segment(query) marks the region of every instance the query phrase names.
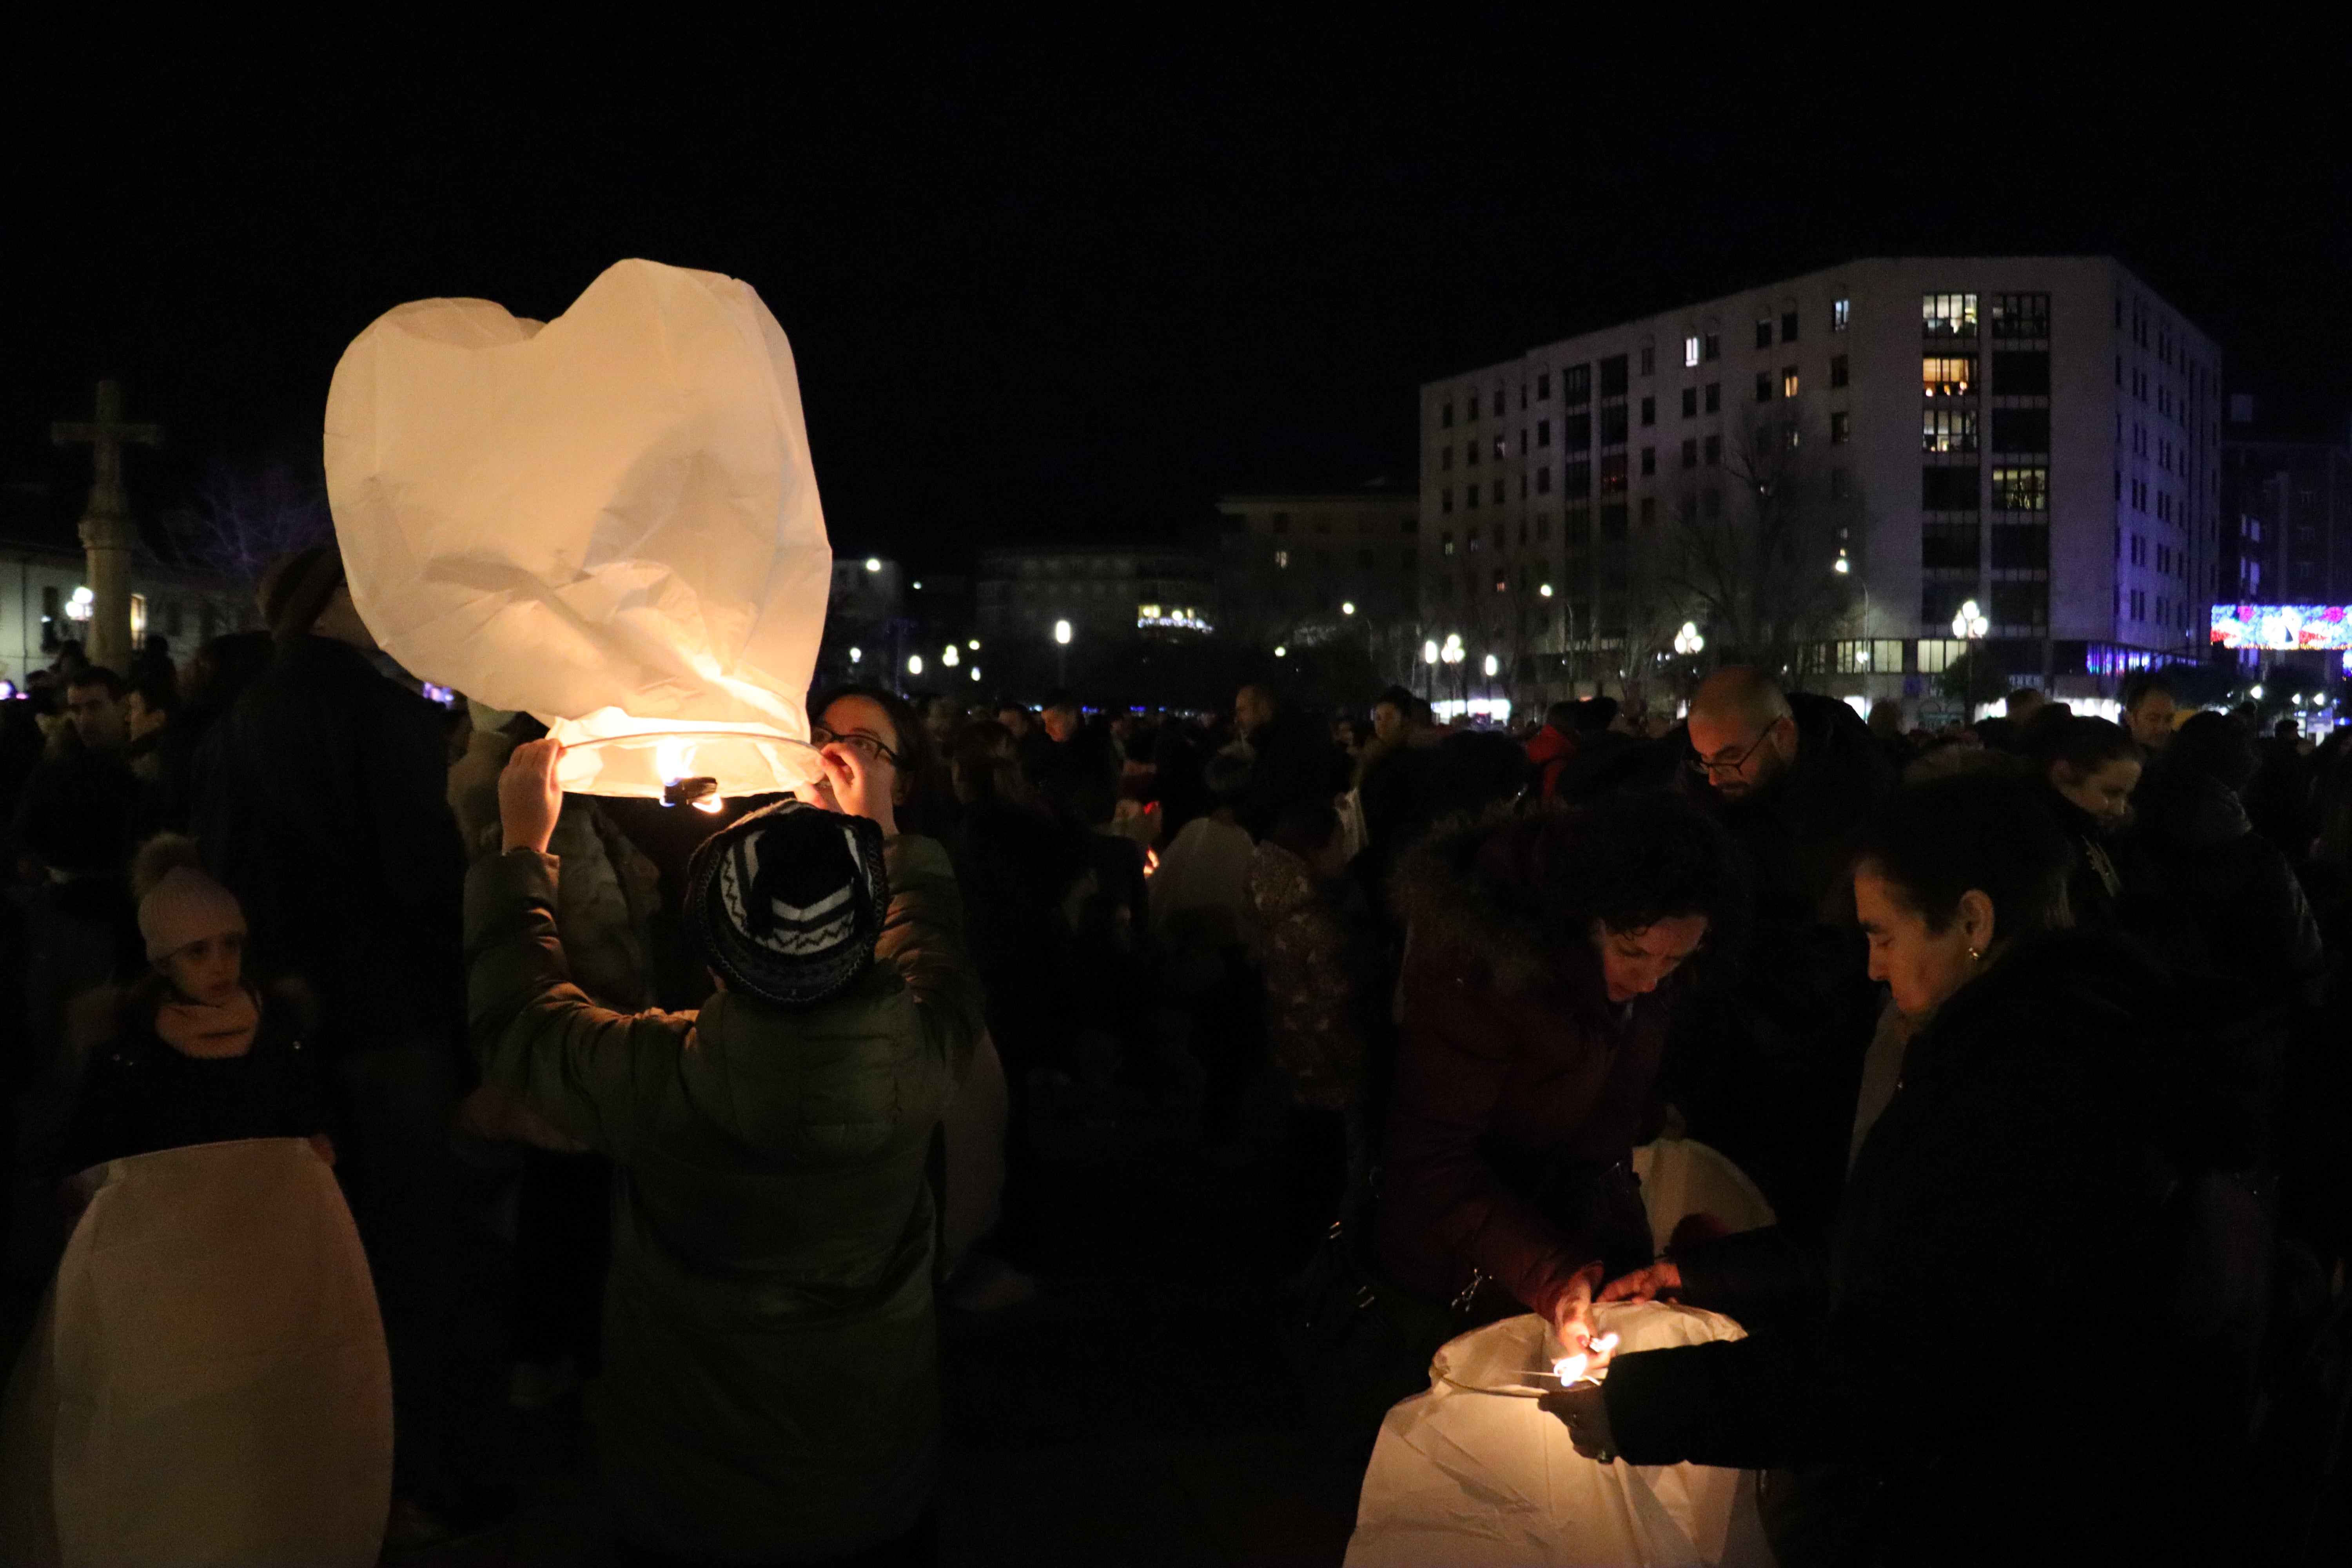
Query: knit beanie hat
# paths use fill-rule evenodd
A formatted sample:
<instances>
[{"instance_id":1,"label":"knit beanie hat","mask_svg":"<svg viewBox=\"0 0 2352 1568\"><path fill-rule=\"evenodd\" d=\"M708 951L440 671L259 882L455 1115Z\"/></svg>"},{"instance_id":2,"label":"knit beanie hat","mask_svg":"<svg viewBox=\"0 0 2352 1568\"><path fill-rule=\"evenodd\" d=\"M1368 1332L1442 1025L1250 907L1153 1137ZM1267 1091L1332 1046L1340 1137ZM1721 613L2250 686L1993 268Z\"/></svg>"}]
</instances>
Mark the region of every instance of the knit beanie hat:
<instances>
[{"instance_id":1,"label":"knit beanie hat","mask_svg":"<svg viewBox=\"0 0 2352 1568\"><path fill-rule=\"evenodd\" d=\"M868 820L789 799L745 816L706 839L690 859L686 910L691 935L710 965L732 989L786 1008L810 1007L846 988L871 965L889 900L881 830Z\"/></svg>"},{"instance_id":2,"label":"knit beanie hat","mask_svg":"<svg viewBox=\"0 0 2352 1568\"><path fill-rule=\"evenodd\" d=\"M258 588L259 607L273 637L280 641L296 635L309 633L346 576L338 546L326 543L278 557L268 569Z\"/></svg>"},{"instance_id":3,"label":"knit beanie hat","mask_svg":"<svg viewBox=\"0 0 2352 1568\"><path fill-rule=\"evenodd\" d=\"M194 844L182 836L159 835L141 847L132 865L132 889L137 900L137 921L150 962L157 961L195 942L247 930L240 905L233 893L204 870Z\"/></svg>"}]
</instances>

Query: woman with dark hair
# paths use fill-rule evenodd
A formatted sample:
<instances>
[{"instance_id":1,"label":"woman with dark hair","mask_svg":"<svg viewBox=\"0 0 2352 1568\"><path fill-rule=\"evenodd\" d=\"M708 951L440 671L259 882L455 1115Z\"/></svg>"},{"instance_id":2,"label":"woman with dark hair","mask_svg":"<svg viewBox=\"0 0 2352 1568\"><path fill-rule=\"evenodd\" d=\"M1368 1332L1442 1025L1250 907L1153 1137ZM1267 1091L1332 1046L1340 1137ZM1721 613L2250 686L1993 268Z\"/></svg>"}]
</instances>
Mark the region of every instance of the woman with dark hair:
<instances>
[{"instance_id":1,"label":"woman with dark hair","mask_svg":"<svg viewBox=\"0 0 2352 1568\"><path fill-rule=\"evenodd\" d=\"M2038 728L2039 742L2032 758L2033 791L2060 829L2069 850L2068 900L2074 924L2088 929L2113 929L2126 891L2126 879L2117 864L2113 837L2129 818L2131 797L2144 768L2141 749L2122 726L2093 717L2063 717Z\"/></svg>"},{"instance_id":2,"label":"woman with dark hair","mask_svg":"<svg viewBox=\"0 0 2352 1568\"><path fill-rule=\"evenodd\" d=\"M1395 900L1408 929L1399 1054L1378 1183L1375 1243L1381 1273L1396 1287L1426 1302L1455 1304L1461 1327L1528 1310L1545 1316L1571 1352L1590 1339L1589 1306L1599 1283L1651 1256L1650 1228L1628 1162L1650 1112L1675 972L1738 916L1745 901L1738 853L1718 825L1680 797L1657 793L1439 831L1399 869Z\"/></svg>"},{"instance_id":3,"label":"woman with dark hair","mask_svg":"<svg viewBox=\"0 0 2352 1568\"><path fill-rule=\"evenodd\" d=\"M1667 1295L1735 1315L1751 1332L1744 1341L1619 1357L1603 1384L1549 1396L1583 1453L1649 1466L1679 1461L1776 1471L1766 1485L1766 1524L1781 1563L2152 1560L2179 1523L2158 1508L2183 1438L2227 1451L2227 1434L2198 1420L2217 1346L2191 1353L2166 1310L2193 1259L2173 1247L2168 1197L2182 1168L2181 1052L2166 974L2121 938L2066 930L2067 846L2021 784L1974 773L1912 786L1897 795L1864 837L1853 880L1871 970L1917 1028L1906 1051L1901 1087L1862 1145L1833 1231L1820 1246L1779 1226L1675 1247L1657 1263L1609 1285L1603 1300ZM2091 1281L2099 1299L2076 1298L2050 1316L2053 1286Z\"/></svg>"},{"instance_id":4,"label":"woman with dark hair","mask_svg":"<svg viewBox=\"0 0 2352 1568\"><path fill-rule=\"evenodd\" d=\"M809 705L813 743L820 747L838 743L856 749L888 795L896 816L908 832L934 832L925 819L926 796L930 793L931 757L928 730L908 700L884 688L868 684L852 684L832 689ZM818 784L819 804L836 810L827 793L830 786Z\"/></svg>"}]
</instances>

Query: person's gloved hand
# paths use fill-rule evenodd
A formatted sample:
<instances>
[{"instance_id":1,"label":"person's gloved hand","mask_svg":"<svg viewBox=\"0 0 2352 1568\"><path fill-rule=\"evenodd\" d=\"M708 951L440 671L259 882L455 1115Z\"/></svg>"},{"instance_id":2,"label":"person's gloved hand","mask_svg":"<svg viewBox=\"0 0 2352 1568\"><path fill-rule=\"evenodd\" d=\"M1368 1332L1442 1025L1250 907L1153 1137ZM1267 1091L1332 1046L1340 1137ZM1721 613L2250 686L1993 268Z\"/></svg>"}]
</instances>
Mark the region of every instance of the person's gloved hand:
<instances>
[{"instance_id":1,"label":"person's gloved hand","mask_svg":"<svg viewBox=\"0 0 2352 1568\"><path fill-rule=\"evenodd\" d=\"M1593 1384L1581 1384L1539 1397L1539 1405L1567 1425L1573 1447L1580 1455L1604 1463L1613 1462L1617 1457L1603 1388Z\"/></svg>"},{"instance_id":2,"label":"person's gloved hand","mask_svg":"<svg viewBox=\"0 0 2352 1568\"><path fill-rule=\"evenodd\" d=\"M503 851L524 849L545 854L562 810L562 793L555 778L555 769L563 749L558 742L544 738L526 742L516 748L499 776L498 788Z\"/></svg>"}]
</instances>

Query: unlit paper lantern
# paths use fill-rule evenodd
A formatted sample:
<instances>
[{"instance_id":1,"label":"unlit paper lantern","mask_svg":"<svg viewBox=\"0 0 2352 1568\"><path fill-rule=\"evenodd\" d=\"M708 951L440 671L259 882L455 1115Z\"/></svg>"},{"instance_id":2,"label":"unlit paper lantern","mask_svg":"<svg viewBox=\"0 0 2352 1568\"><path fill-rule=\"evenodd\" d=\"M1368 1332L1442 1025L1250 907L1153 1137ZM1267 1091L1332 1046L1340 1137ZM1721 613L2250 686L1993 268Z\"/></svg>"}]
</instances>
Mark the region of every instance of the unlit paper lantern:
<instances>
[{"instance_id":1,"label":"unlit paper lantern","mask_svg":"<svg viewBox=\"0 0 2352 1568\"><path fill-rule=\"evenodd\" d=\"M567 747L558 777L567 791L677 799L679 780L711 779L721 796L795 789L818 774L804 708L828 597L831 562L790 347L777 322L748 284L718 275L631 259L611 267L558 319L542 326L483 300L430 300L400 306L377 320L345 351L333 377L326 415L325 466L337 532L357 610L381 646L409 672L497 708L530 711Z\"/></svg>"}]
</instances>

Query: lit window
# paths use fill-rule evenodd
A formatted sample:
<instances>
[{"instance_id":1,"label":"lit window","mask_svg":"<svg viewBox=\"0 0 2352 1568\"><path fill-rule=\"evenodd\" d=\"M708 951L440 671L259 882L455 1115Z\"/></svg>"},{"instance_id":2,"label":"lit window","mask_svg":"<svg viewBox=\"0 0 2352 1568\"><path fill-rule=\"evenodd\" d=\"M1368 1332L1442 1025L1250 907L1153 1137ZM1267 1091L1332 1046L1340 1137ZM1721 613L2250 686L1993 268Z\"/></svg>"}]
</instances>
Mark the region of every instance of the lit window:
<instances>
[{"instance_id":1,"label":"lit window","mask_svg":"<svg viewBox=\"0 0 2352 1568\"><path fill-rule=\"evenodd\" d=\"M1441 552L1443 555L1451 557L1455 552L1454 535L1451 530L1442 531L1441 537Z\"/></svg>"},{"instance_id":2,"label":"lit window","mask_svg":"<svg viewBox=\"0 0 2352 1568\"><path fill-rule=\"evenodd\" d=\"M1946 407L1923 409L1923 451L1939 453L1970 453L1977 450L1977 428L1975 410Z\"/></svg>"},{"instance_id":3,"label":"lit window","mask_svg":"<svg viewBox=\"0 0 2352 1568\"><path fill-rule=\"evenodd\" d=\"M1923 294L1922 300L1923 330L1927 336L1957 337L1975 337L1978 326L1977 296L1972 293Z\"/></svg>"},{"instance_id":4,"label":"lit window","mask_svg":"<svg viewBox=\"0 0 2352 1568\"><path fill-rule=\"evenodd\" d=\"M1787 365L1782 372L1782 384L1781 395L1786 398L1794 398L1799 395L1800 387L1799 367Z\"/></svg>"},{"instance_id":5,"label":"lit window","mask_svg":"<svg viewBox=\"0 0 2352 1568\"><path fill-rule=\"evenodd\" d=\"M1833 300L1832 307L1832 329L1834 332L1846 331L1850 322L1850 299L1841 298Z\"/></svg>"},{"instance_id":6,"label":"lit window","mask_svg":"<svg viewBox=\"0 0 2352 1568\"><path fill-rule=\"evenodd\" d=\"M1695 367L1700 363L1701 346L1701 340L1698 335L1693 334L1685 337L1684 343L1684 364L1687 367Z\"/></svg>"},{"instance_id":7,"label":"lit window","mask_svg":"<svg viewBox=\"0 0 2352 1568\"><path fill-rule=\"evenodd\" d=\"M2048 502L2049 469L2042 467L1997 468L1992 468L1992 505L1996 510L2046 510Z\"/></svg>"},{"instance_id":8,"label":"lit window","mask_svg":"<svg viewBox=\"0 0 2352 1568\"><path fill-rule=\"evenodd\" d=\"M1974 355L1958 356L1923 355L1923 392L1926 396L1964 396L1969 394L1976 378L1976 360Z\"/></svg>"},{"instance_id":9,"label":"lit window","mask_svg":"<svg viewBox=\"0 0 2352 1568\"><path fill-rule=\"evenodd\" d=\"M1274 561L1277 569L1286 569L1289 563L1289 552L1286 550L1276 550L1274 553Z\"/></svg>"}]
</instances>

